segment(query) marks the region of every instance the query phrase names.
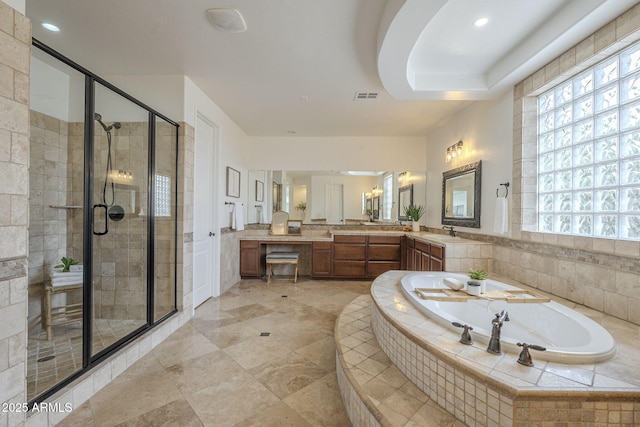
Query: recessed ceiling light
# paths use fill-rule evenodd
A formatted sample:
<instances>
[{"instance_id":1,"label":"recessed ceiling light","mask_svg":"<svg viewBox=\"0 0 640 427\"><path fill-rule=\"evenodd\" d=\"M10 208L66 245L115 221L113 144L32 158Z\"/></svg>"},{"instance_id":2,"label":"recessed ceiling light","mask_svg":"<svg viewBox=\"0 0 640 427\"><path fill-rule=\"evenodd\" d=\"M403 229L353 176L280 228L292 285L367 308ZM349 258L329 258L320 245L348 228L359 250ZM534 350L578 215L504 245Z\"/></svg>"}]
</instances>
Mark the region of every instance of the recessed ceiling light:
<instances>
[{"instance_id":1,"label":"recessed ceiling light","mask_svg":"<svg viewBox=\"0 0 640 427\"><path fill-rule=\"evenodd\" d=\"M489 21L489 19L485 17L481 18L479 18L473 22L476 27L482 27L486 25Z\"/></svg>"},{"instance_id":2,"label":"recessed ceiling light","mask_svg":"<svg viewBox=\"0 0 640 427\"><path fill-rule=\"evenodd\" d=\"M43 27L48 30L54 32L58 32L61 30L57 26L47 22L45 22L41 24L42 26Z\"/></svg>"}]
</instances>

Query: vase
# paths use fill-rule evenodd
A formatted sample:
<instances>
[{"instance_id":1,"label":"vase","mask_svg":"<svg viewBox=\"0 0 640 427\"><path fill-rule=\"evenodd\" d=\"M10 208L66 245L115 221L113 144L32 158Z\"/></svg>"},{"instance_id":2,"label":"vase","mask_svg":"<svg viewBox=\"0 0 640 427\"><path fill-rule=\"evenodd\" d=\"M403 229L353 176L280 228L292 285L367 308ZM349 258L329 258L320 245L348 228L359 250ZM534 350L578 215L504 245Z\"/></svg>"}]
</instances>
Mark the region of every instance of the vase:
<instances>
[{"instance_id":1,"label":"vase","mask_svg":"<svg viewBox=\"0 0 640 427\"><path fill-rule=\"evenodd\" d=\"M476 283L480 286L480 292L481 294L485 292L486 290L486 279L479 280L475 279L470 279L469 282Z\"/></svg>"},{"instance_id":2,"label":"vase","mask_svg":"<svg viewBox=\"0 0 640 427\"><path fill-rule=\"evenodd\" d=\"M420 225L418 221L412 221L412 230L415 232L419 232L420 230Z\"/></svg>"}]
</instances>

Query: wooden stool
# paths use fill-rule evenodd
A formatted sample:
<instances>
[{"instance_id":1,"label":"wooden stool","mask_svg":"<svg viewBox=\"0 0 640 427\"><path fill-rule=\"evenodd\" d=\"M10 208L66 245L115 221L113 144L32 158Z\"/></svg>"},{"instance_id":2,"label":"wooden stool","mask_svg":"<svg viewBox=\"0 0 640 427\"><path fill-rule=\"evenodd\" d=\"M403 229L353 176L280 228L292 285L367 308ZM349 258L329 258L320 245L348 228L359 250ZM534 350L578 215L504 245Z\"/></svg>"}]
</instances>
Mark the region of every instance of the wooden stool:
<instances>
[{"instance_id":1,"label":"wooden stool","mask_svg":"<svg viewBox=\"0 0 640 427\"><path fill-rule=\"evenodd\" d=\"M273 274L273 264L291 264L295 266L294 277L293 282L296 283L297 281L299 252L272 252L266 255L267 277L267 282L269 283Z\"/></svg>"},{"instance_id":2,"label":"wooden stool","mask_svg":"<svg viewBox=\"0 0 640 427\"><path fill-rule=\"evenodd\" d=\"M62 325L82 320L83 303L70 304L54 307L52 305L52 296L61 293L66 293L83 289L83 283L78 284L58 286L52 286L49 281L44 287L44 297L42 315L43 325L47 334L47 340L51 340L52 330L52 326Z\"/></svg>"}]
</instances>

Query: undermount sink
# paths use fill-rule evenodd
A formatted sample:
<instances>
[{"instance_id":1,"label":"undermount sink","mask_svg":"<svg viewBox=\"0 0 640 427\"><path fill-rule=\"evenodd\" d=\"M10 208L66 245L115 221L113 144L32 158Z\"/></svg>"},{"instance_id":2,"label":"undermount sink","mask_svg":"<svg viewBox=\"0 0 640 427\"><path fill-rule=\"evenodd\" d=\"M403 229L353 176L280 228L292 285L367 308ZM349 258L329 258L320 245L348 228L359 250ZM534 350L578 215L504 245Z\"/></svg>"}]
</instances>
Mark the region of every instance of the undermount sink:
<instances>
[{"instance_id":1,"label":"undermount sink","mask_svg":"<svg viewBox=\"0 0 640 427\"><path fill-rule=\"evenodd\" d=\"M374 222L360 222L361 225L378 225L378 223Z\"/></svg>"}]
</instances>

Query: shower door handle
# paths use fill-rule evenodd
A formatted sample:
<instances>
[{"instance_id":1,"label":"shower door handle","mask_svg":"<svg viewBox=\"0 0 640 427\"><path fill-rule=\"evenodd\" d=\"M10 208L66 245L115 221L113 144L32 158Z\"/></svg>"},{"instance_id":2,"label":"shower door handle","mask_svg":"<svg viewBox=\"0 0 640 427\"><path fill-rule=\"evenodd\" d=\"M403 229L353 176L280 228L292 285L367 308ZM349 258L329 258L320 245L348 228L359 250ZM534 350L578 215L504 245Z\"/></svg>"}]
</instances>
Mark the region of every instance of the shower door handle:
<instances>
[{"instance_id":1,"label":"shower door handle","mask_svg":"<svg viewBox=\"0 0 640 427\"><path fill-rule=\"evenodd\" d=\"M105 204L95 204L93 207L93 215L92 222L93 234L96 235L106 235L108 232L108 206ZM104 230L105 231L101 232L95 230L95 226L96 208L103 208L104 210Z\"/></svg>"}]
</instances>

